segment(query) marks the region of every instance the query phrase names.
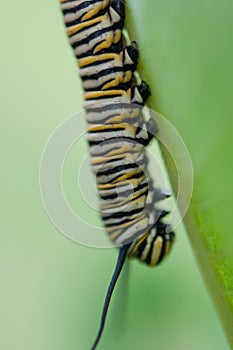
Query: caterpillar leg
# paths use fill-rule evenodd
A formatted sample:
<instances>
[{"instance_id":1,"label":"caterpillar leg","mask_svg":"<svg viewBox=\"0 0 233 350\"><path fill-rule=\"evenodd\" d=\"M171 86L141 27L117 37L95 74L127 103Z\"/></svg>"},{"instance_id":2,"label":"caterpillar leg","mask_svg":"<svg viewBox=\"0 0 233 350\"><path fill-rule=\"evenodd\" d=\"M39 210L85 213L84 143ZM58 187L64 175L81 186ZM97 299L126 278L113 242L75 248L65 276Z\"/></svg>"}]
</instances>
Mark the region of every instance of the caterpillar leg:
<instances>
[{"instance_id":1,"label":"caterpillar leg","mask_svg":"<svg viewBox=\"0 0 233 350\"><path fill-rule=\"evenodd\" d=\"M148 135L148 139L146 140L145 141L144 145L147 146L155 136L158 130L157 125L154 119L152 118L150 118L146 123L146 127Z\"/></svg>"},{"instance_id":2,"label":"caterpillar leg","mask_svg":"<svg viewBox=\"0 0 233 350\"><path fill-rule=\"evenodd\" d=\"M134 40L131 44L131 45L126 46L123 50L123 57L124 71L126 72L130 70L133 73L135 71L138 61L139 53L137 44Z\"/></svg>"},{"instance_id":3,"label":"caterpillar leg","mask_svg":"<svg viewBox=\"0 0 233 350\"><path fill-rule=\"evenodd\" d=\"M122 25L121 27L122 29L124 24L125 18L125 1L123 0L111 0L110 3L110 7L118 13L118 14L121 18Z\"/></svg>"},{"instance_id":4,"label":"caterpillar leg","mask_svg":"<svg viewBox=\"0 0 233 350\"><path fill-rule=\"evenodd\" d=\"M143 106L148 98L151 94L150 89L148 85L145 81L142 81L140 85L136 85L131 88L131 102Z\"/></svg>"}]
</instances>

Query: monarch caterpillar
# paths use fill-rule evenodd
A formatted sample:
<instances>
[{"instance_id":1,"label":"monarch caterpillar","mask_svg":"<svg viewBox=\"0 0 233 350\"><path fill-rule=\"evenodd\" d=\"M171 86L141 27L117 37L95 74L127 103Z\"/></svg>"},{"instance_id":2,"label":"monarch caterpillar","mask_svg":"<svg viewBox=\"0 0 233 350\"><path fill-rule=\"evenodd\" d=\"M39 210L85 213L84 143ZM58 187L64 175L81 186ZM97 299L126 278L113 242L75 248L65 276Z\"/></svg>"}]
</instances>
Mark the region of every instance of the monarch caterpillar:
<instances>
[{"instance_id":1,"label":"monarch caterpillar","mask_svg":"<svg viewBox=\"0 0 233 350\"><path fill-rule=\"evenodd\" d=\"M169 251L174 238L174 234L169 226L161 221L168 211L156 209L154 204L170 196L155 188L147 167L146 147L150 142L158 129L152 117L146 120L142 112L142 108L150 94L149 86L143 80L138 84L135 77L135 73L139 54L136 41L128 45L122 31L125 18L125 0L60 0L68 37L77 59L84 91L86 115L88 126L87 137L90 148L92 170L96 176L98 193L100 198L100 212L107 232L110 238L119 248L119 254L117 262L107 293L104 305L100 327L92 349L95 349L101 337L112 293L125 261L128 256L134 257L151 266L157 265Z\"/></svg>"}]
</instances>

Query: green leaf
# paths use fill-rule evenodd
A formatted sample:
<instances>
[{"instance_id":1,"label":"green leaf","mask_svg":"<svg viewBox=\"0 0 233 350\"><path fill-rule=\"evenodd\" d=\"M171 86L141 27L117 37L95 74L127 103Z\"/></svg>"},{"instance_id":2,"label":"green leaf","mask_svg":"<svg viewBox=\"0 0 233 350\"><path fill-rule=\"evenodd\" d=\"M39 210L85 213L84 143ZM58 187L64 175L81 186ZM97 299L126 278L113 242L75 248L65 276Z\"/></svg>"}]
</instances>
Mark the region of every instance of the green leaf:
<instances>
[{"instance_id":1,"label":"green leaf","mask_svg":"<svg viewBox=\"0 0 233 350\"><path fill-rule=\"evenodd\" d=\"M233 70L233 47L232 43L233 23L232 19L233 7L233 1L214 2L209 0L183 1L148 1L130 0L128 4L128 22L127 26L131 39L138 41L140 50L140 61L139 70L141 75L150 85L152 92L149 106L164 115L177 129L182 136L189 150L193 165L195 178L193 196L188 212L184 219L188 237L207 287L217 310L230 344L233 345L233 248L232 229L233 225L232 204L233 193L232 178L232 125L233 105L232 92ZM164 149L162 149L171 181L176 192L175 175L170 161Z\"/></svg>"}]
</instances>

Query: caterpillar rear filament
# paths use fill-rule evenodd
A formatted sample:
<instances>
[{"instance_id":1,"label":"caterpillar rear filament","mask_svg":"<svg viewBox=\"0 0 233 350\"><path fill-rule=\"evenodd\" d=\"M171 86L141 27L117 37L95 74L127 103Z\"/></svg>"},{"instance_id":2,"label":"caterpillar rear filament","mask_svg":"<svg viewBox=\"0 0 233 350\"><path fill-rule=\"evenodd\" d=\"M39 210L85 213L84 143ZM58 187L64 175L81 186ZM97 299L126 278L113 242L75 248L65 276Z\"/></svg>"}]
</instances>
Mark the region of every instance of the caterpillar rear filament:
<instances>
[{"instance_id":1,"label":"caterpillar rear filament","mask_svg":"<svg viewBox=\"0 0 233 350\"><path fill-rule=\"evenodd\" d=\"M96 176L100 207L100 213L107 232L110 238L119 248L119 254L117 264L108 289L103 310L100 328L92 349L96 348L102 333L110 300L114 287L127 257L134 257L147 264L153 266L159 264L169 251L174 238L174 234L171 229L162 219L168 212L154 207L158 202L168 197L166 193L154 187L152 179L147 167L148 159L146 153L146 147L151 141L157 130L157 126L152 118L146 120L142 112L142 108L150 94L149 86L143 80L138 84L135 75L139 53L136 42L127 44L123 32L125 17L125 0L60 0L68 37L76 57L83 86L87 121L88 125L87 138L90 148L92 170Z\"/></svg>"}]
</instances>

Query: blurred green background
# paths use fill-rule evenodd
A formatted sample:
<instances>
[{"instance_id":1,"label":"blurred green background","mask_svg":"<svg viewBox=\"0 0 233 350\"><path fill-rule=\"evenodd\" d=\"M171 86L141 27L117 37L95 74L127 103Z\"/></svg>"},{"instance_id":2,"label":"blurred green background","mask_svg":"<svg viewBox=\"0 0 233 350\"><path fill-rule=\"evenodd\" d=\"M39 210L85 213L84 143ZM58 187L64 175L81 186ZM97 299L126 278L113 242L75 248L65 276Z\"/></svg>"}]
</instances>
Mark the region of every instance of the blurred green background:
<instances>
[{"instance_id":1,"label":"blurred green background","mask_svg":"<svg viewBox=\"0 0 233 350\"><path fill-rule=\"evenodd\" d=\"M59 233L50 221L43 207L39 189L39 167L42 151L50 135L58 125L82 106L82 93L74 59L66 37L59 5L55 0L38 2L26 0L22 3L4 2L1 7L1 130L1 229L2 235L0 251L1 289L1 308L0 317L1 327L0 348L5 349L44 350L89 349L97 330L105 291L116 260L117 251L92 249L76 244ZM198 185L205 188L204 192L213 191L220 193L223 171L227 183L230 178L227 166L228 153L221 148L224 141L226 149L230 128L219 134L223 117L232 127L230 100L232 51L230 37L230 14L233 9L232 1L225 1L214 4L210 1L153 1L145 0L145 9L149 2L152 7L150 13L143 11L139 0L130 0L130 6L144 29L137 34L142 48L150 47L148 67L156 77L159 110L171 121L180 120L180 124L175 124L184 138L191 153L195 170L205 170L203 162L209 146L205 149L203 140L209 127L210 143L222 163L216 168L214 156L206 166L212 171L217 171L218 187L210 188L206 172L204 178L195 173ZM134 261L129 268L129 290L126 302L122 296L127 276L123 276L111 307L106 329L99 349L140 349L148 347L155 349L225 350L229 348L212 304L205 289L184 231L181 226L177 233L177 240L174 250L165 263L155 269L150 269ZM88 210L75 192L78 154L88 149L84 141L79 145L76 164L74 157L65 174L64 185L78 213L84 216ZM205 121L206 116L213 116L211 125ZM204 125L195 124L195 115ZM224 213L220 208L219 221L223 218ZM143 38L143 30L150 34ZM154 49L158 50L153 61ZM222 143L219 151L216 143ZM94 212L92 220L98 220ZM198 76L197 71L201 66L202 70ZM127 311L124 306L127 302Z\"/></svg>"}]
</instances>

